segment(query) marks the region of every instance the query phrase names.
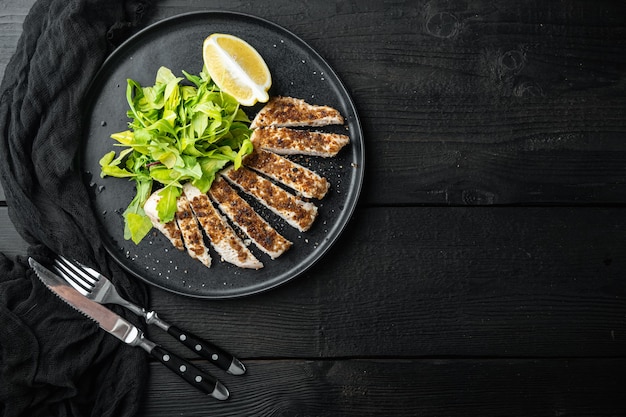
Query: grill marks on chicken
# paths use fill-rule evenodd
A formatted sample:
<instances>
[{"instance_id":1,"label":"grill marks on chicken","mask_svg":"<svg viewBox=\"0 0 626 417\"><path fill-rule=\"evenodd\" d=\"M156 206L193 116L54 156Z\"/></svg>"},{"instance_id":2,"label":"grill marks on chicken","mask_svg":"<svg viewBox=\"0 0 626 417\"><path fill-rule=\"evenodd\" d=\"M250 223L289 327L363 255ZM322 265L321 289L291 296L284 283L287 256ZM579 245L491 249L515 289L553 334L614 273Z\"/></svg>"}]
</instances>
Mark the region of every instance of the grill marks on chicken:
<instances>
[{"instance_id":1,"label":"grill marks on chicken","mask_svg":"<svg viewBox=\"0 0 626 417\"><path fill-rule=\"evenodd\" d=\"M258 248L270 256L271 259L275 259L284 253L293 244L281 235L254 210L223 178L218 176L214 181L209 191L210 198L217 203L220 210L227 215L230 220L246 234Z\"/></svg>"},{"instance_id":2,"label":"grill marks on chicken","mask_svg":"<svg viewBox=\"0 0 626 417\"><path fill-rule=\"evenodd\" d=\"M344 124L344 119L338 110L328 106L313 105L305 102L304 100L290 97L282 97L278 96L271 99L259 112L253 120L250 127L254 129L261 127L274 126L322 126L340 124Z\"/></svg>"},{"instance_id":3,"label":"grill marks on chicken","mask_svg":"<svg viewBox=\"0 0 626 417\"><path fill-rule=\"evenodd\" d=\"M255 198L269 209L275 213L292 226L303 232L309 229L313 223L317 215L317 207L312 203L301 200L273 183L267 179L244 167L235 170L231 167L224 170L223 175L240 189Z\"/></svg>"},{"instance_id":4,"label":"grill marks on chicken","mask_svg":"<svg viewBox=\"0 0 626 417\"><path fill-rule=\"evenodd\" d=\"M329 182L318 174L292 161L277 154L260 149L255 149L252 154L248 155L244 161L244 165L269 177L293 189L300 195L306 198L310 198L323 199L329 188Z\"/></svg>"},{"instance_id":5,"label":"grill marks on chicken","mask_svg":"<svg viewBox=\"0 0 626 417\"><path fill-rule=\"evenodd\" d=\"M215 208L207 195L203 193L197 188L190 183L186 183L183 188L185 196L189 199L193 213L204 230L216 252L221 256L222 260L242 268L259 269L264 266L250 251L236 234L226 220Z\"/></svg>"}]
</instances>

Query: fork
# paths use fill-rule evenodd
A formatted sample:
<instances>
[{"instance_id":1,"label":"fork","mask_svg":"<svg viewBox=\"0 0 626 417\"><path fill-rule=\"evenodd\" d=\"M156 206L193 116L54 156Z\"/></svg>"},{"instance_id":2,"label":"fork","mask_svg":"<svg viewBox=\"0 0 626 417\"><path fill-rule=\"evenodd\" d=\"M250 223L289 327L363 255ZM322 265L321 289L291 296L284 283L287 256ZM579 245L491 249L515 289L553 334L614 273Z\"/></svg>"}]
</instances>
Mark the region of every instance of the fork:
<instances>
[{"instance_id":1,"label":"fork","mask_svg":"<svg viewBox=\"0 0 626 417\"><path fill-rule=\"evenodd\" d=\"M54 261L53 270L85 297L100 304L114 304L122 306L145 319L146 323L157 326L171 335L192 351L208 360L215 365L233 375L245 374L246 368L238 359L217 346L162 320L155 311L149 311L123 298L118 292L110 280L95 270L82 264L59 255Z\"/></svg>"}]
</instances>

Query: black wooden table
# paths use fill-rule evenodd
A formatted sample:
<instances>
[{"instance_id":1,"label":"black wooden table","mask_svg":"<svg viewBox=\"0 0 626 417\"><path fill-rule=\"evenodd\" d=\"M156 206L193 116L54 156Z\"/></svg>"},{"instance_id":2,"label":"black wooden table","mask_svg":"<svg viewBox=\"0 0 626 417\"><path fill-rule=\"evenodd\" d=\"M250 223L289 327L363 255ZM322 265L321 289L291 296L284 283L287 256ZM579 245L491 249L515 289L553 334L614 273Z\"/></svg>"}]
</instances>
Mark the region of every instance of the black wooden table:
<instances>
[{"instance_id":1,"label":"black wooden table","mask_svg":"<svg viewBox=\"0 0 626 417\"><path fill-rule=\"evenodd\" d=\"M250 368L247 377L224 377L233 394L226 404L204 398L158 364L153 364L142 415L151 417L181 415L388 416L626 416L626 4L616 1L363 1L279 0L268 2L161 0L151 21L195 10L233 10L260 16L289 29L316 49L339 74L355 101L365 132L366 180L357 211L332 251L301 277L273 291L246 298L221 301L190 299L151 288L151 303L162 315L237 353ZM6 65L21 32L21 24L34 0L3 0L0 9L0 74ZM11 255L25 254L26 246L12 227L0 189L0 250ZM151 338L172 346L167 336L155 332Z\"/></svg>"}]
</instances>

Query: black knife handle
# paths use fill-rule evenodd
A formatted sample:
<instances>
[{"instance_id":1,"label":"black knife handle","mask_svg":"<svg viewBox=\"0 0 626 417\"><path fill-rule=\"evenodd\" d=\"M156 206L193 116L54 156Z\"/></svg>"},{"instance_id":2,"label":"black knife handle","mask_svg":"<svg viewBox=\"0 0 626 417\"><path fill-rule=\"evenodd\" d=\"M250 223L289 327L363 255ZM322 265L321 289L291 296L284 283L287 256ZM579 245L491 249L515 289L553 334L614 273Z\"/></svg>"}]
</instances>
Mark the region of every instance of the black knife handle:
<instances>
[{"instance_id":1,"label":"black knife handle","mask_svg":"<svg viewBox=\"0 0 626 417\"><path fill-rule=\"evenodd\" d=\"M220 400L226 400L229 395L228 391L225 386L218 381L215 377L199 369L188 361L173 354L160 346L156 345L151 349L150 354L173 372L190 384L202 392Z\"/></svg>"},{"instance_id":2,"label":"black knife handle","mask_svg":"<svg viewBox=\"0 0 626 417\"><path fill-rule=\"evenodd\" d=\"M237 375L244 373L245 369L242 364L230 354L217 346L177 327L172 324L166 331L191 350L197 354L207 359L220 368L230 373Z\"/></svg>"}]
</instances>

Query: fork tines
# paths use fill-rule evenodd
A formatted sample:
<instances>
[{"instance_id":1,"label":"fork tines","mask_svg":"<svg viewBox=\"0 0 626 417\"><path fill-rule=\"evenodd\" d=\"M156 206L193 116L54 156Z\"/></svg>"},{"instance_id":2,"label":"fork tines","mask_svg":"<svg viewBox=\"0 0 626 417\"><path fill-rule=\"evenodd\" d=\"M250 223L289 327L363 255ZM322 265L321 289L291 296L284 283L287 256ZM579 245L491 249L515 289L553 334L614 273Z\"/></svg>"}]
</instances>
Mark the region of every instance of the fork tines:
<instances>
[{"instance_id":1,"label":"fork tines","mask_svg":"<svg viewBox=\"0 0 626 417\"><path fill-rule=\"evenodd\" d=\"M64 257L59 255L55 261L53 267L58 274L72 285L75 289L84 294L86 292L91 292L98 279L94 277L79 264L77 262L73 262Z\"/></svg>"}]
</instances>

